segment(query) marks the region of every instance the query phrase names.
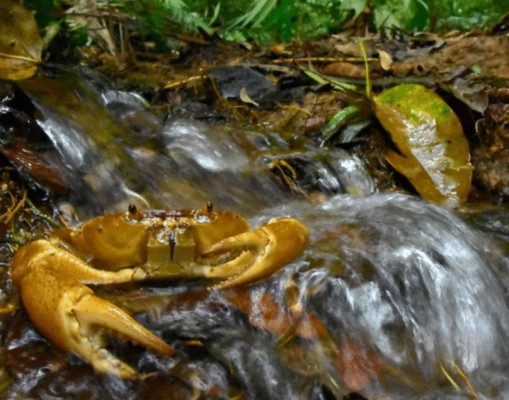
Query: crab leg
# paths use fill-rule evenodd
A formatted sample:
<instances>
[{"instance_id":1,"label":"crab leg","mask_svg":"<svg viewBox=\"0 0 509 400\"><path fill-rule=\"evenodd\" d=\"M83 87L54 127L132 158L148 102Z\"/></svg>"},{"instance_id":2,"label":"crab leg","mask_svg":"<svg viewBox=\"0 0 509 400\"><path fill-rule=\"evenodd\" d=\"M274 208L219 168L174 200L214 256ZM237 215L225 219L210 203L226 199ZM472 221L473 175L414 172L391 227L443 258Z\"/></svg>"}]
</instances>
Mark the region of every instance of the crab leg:
<instances>
[{"instance_id":1,"label":"crab leg","mask_svg":"<svg viewBox=\"0 0 509 400\"><path fill-rule=\"evenodd\" d=\"M133 379L137 376L135 370L117 358L104 348L102 336L100 331L105 329L124 336L128 339L148 348L163 356L170 356L174 354L174 349L141 325L120 308L94 295L93 291L82 283L82 281L103 283L106 281L115 283L128 282L134 273L124 270L117 272L100 271L92 268L75 256L54 246L46 240L38 240L26 246L17 253L14 259L11 274L19 289L23 302L32 322L40 332L60 349L73 352L91 364L98 372L119 374L122 378Z\"/></svg>"},{"instance_id":2,"label":"crab leg","mask_svg":"<svg viewBox=\"0 0 509 400\"><path fill-rule=\"evenodd\" d=\"M208 266L204 268L203 275L207 278L227 279L215 287L223 289L259 281L271 275L293 259L301 252L308 240L309 231L305 225L294 219L288 218L272 219L266 224L253 231L244 233L224 239L201 253L204 259L220 256L228 256L231 260L216 266Z\"/></svg>"}]
</instances>

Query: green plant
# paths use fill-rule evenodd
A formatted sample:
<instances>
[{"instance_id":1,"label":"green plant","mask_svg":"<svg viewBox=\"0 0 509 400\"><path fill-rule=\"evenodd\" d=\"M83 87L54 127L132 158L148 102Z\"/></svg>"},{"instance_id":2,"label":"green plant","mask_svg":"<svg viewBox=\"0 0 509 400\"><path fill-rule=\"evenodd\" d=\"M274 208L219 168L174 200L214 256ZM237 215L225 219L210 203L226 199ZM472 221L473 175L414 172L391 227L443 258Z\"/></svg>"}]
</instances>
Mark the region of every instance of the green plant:
<instances>
[{"instance_id":1,"label":"green plant","mask_svg":"<svg viewBox=\"0 0 509 400\"><path fill-rule=\"evenodd\" d=\"M374 0L216 0L212 2L204 0L25 0L26 4L36 11L36 17L40 27L46 29L64 24L75 31L85 32L89 39L102 41L110 49L120 37L153 41L160 49L164 48L168 37L180 33L190 33L199 31L218 34L225 39L241 41L252 40L264 43L271 43L298 40L309 40L340 31L348 21L354 21L363 13L367 16L372 30L389 29L395 28L407 32L427 30L441 31L451 29L469 29L488 26L509 11L509 2L494 0ZM98 38L100 29L106 37Z\"/></svg>"}]
</instances>

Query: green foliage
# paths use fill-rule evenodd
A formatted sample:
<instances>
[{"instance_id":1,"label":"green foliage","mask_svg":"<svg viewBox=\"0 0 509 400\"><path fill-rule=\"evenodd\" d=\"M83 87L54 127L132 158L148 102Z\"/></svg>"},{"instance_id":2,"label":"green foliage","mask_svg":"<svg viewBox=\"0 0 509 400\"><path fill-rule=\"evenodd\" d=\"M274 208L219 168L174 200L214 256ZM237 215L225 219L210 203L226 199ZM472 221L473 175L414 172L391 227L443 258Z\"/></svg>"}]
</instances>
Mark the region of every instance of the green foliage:
<instances>
[{"instance_id":1,"label":"green foliage","mask_svg":"<svg viewBox=\"0 0 509 400\"><path fill-rule=\"evenodd\" d=\"M470 29L486 27L492 25L505 14L509 12L509 2L496 0L375 0L371 0L370 5L372 9L372 19L377 29L388 28L396 28L409 32L427 30L441 32L456 29L465 31Z\"/></svg>"},{"instance_id":2,"label":"green foliage","mask_svg":"<svg viewBox=\"0 0 509 400\"><path fill-rule=\"evenodd\" d=\"M210 26L201 15L191 10L184 0L157 0L149 1L145 0L144 2L148 5L152 4L154 10L162 16L171 20L172 20L178 24L192 30L198 29L202 29L206 31L210 31ZM141 2L133 0L131 3L139 4ZM135 15L138 13L131 13L131 15Z\"/></svg>"},{"instance_id":3,"label":"green foliage","mask_svg":"<svg viewBox=\"0 0 509 400\"><path fill-rule=\"evenodd\" d=\"M233 27L239 26L243 28L250 26L254 28L260 25L277 5L277 0L261 0L251 4L250 10L246 13L233 20L230 25Z\"/></svg>"},{"instance_id":4,"label":"green foliage","mask_svg":"<svg viewBox=\"0 0 509 400\"><path fill-rule=\"evenodd\" d=\"M257 7L253 7L246 13L234 20L232 24L226 24L225 37L230 38L236 38L244 40L252 39L263 42L274 42L311 39L323 36L339 29L347 19L358 16L366 4L367 0L348 0L344 1L322 0L282 0L278 2L274 0L262 0L256 3ZM229 3L227 0L222 3ZM242 24L237 23L242 20Z\"/></svg>"},{"instance_id":5,"label":"green foliage","mask_svg":"<svg viewBox=\"0 0 509 400\"><path fill-rule=\"evenodd\" d=\"M204 16L199 13L193 11L185 1L181 0L116 0L119 4L118 8L121 12L134 19L137 23L129 32L131 37L138 37L143 40L154 42L159 50L166 49L166 39L170 36L180 33L200 31L210 32L210 23L205 20Z\"/></svg>"},{"instance_id":6,"label":"green foliage","mask_svg":"<svg viewBox=\"0 0 509 400\"><path fill-rule=\"evenodd\" d=\"M398 29L407 32L428 30L439 31L454 29L468 30L477 27L484 27L494 23L504 14L509 12L509 1L488 0L283 0L78 0L25 0L26 4L36 11L36 18L41 28L63 21L73 29L79 27L86 29L92 39L97 26L75 24L77 14L100 15L107 19L109 14L113 25L126 17L131 18L128 26L129 37L153 41L163 47L169 36L177 33L202 31L220 34L224 39L241 41L252 40L264 43L271 43L295 40L309 40L339 31L349 22L355 22L360 15L365 15L372 30Z\"/></svg>"}]
</instances>

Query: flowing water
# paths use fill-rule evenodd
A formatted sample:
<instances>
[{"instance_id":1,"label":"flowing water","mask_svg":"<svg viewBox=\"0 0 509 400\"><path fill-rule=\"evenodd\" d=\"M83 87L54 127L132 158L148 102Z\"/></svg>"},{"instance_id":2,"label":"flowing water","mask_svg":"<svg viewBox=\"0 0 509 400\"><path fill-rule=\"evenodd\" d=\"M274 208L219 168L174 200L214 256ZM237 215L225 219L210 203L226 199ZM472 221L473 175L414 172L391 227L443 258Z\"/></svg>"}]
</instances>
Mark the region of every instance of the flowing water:
<instances>
[{"instance_id":1,"label":"flowing water","mask_svg":"<svg viewBox=\"0 0 509 400\"><path fill-rule=\"evenodd\" d=\"M76 189L72 198L81 216L122 208L131 201L146 202L153 207L190 208L212 201L217 207L245 214L255 227L275 216L291 216L305 222L311 230L311 241L303 255L274 277L247 289L220 290L204 288L200 283L176 282L124 290L100 288L101 295L135 313L141 322L177 348L179 357L163 360L141 350L126 356L139 370L154 373L140 383L124 382L111 377L97 377L76 358L63 370L55 366L69 362L65 355L40 350L41 339L22 317L17 320L6 341L7 367L16 378L8 393L11 398L66 398L70 393L81 398L194 398L198 390L206 398L293 399L340 399L355 390L367 399L509 399L509 332L507 220L469 211L459 215L403 194L377 194L359 159L341 150L327 153L321 148L308 148L301 156L314 165L314 175L324 196L321 202L310 202L307 198L294 196L269 172L266 164L277 157L287 157L292 151L282 137L222 123L211 123L174 117L164 121L144 107L136 96L127 92L95 89L84 80L77 80L74 95L85 107L65 107L51 101L35 82L22 85L41 113L39 122L61 156L65 170L60 172ZM94 123L75 116L92 112L100 120ZM34 349L38 349L42 361L33 362ZM42 86L48 90L56 81L46 80ZM117 351L125 357L126 349L120 345Z\"/></svg>"}]
</instances>

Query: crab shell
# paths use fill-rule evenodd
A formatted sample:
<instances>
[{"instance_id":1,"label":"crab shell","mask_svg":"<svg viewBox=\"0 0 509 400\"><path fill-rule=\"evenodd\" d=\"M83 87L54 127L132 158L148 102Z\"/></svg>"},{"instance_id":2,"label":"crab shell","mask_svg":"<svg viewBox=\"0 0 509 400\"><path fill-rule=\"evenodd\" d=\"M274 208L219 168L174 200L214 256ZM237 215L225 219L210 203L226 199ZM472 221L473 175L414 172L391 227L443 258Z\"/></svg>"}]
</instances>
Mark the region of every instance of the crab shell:
<instances>
[{"instance_id":1,"label":"crab shell","mask_svg":"<svg viewBox=\"0 0 509 400\"><path fill-rule=\"evenodd\" d=\"M132 340L162 356L171 356L176 352L173 348L141 325L122 309L96 296L88 285L104 285L156 279L206 278L216 280L216 288L221 289L250 284L267 278L296 257L305 247L309 234L306 226L292 218L274 219L251 232L245 219L232 213L214 211L209 208L185 211L140 211L132 207L128 212L97 217L77 228L57 230L51 237L30 242L17 251L12 261L11 276L29 316L36 328L55 345L63 350L73 352L92 365L97 372L114 374L127 379L135 379L138 375L136 371L107 350L100 329L106 329Z\"/></svg>"}]
</instances>

